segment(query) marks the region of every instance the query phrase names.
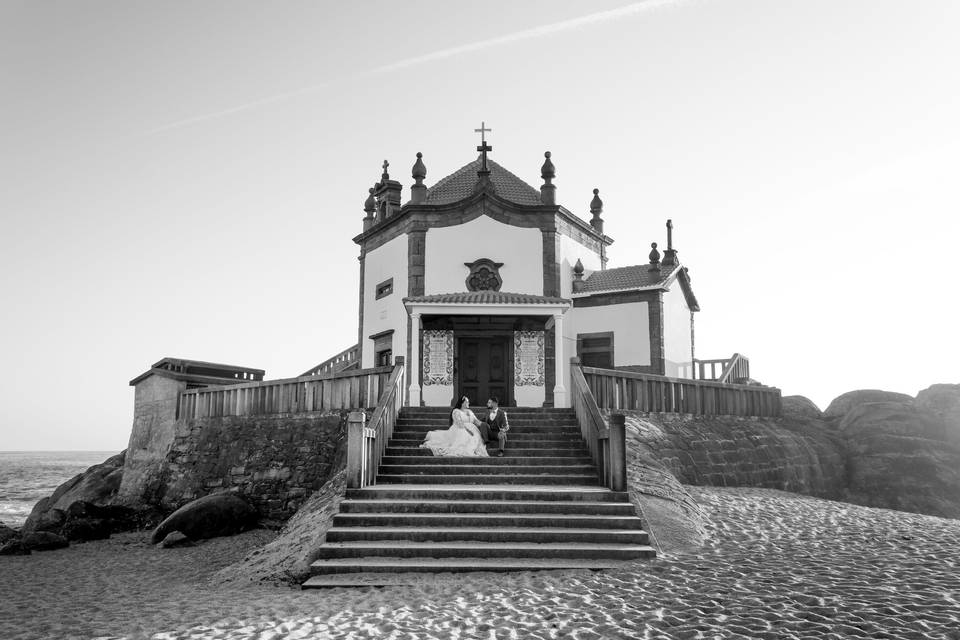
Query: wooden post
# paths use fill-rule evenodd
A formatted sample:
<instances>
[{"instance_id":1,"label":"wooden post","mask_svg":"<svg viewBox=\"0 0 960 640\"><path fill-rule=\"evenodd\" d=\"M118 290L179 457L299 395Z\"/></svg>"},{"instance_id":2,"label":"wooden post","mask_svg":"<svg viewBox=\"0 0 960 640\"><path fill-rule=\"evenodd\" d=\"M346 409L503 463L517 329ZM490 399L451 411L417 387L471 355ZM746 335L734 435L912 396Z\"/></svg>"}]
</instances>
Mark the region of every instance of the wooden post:
<instances>
[{"instance_id":1,"label":"wooden post","mask_svg":"<svg viewBox=\"0 0 960 640\"><path fill-rule=\"evenodd\" d=\"M614 491L627 491L627 483L626 453L625 430L625 415L621 413L614 413L610 415L609 432L609 450L610 454L609 465L609 488Z\"/></svg>"},{"instance_id":2,"label":"wooden post","mask_svg":"<svg viewBox=\"0 0 960 640\"><path fill-rule=\"evenodd\" d=\"M363 412L351 412L348 417L347 438L346 482L349 488L363 488L363 480L364 436L365 421L366 417Z\"/></svg>"}]
</instances>

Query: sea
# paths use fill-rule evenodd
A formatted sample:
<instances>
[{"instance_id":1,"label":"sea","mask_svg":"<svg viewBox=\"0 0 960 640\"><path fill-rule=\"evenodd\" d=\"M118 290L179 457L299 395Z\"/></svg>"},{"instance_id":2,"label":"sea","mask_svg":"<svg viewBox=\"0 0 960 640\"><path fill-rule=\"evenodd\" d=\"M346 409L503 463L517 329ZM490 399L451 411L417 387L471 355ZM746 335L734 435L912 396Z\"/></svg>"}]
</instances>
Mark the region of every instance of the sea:
<instances>
[{"instance_id":1,"label":"sea","mask_svg":"<svg viewBox=\"0 0 960 640\"><path fill-rule=\"evenodd\" d=\"M0 523L16 528L23 524L36 502L42 498L51 495L59 485L92 466L101 463L120 452L114 451L42 451L24 452L0 451Z\"/></svg>"}]
</instances>

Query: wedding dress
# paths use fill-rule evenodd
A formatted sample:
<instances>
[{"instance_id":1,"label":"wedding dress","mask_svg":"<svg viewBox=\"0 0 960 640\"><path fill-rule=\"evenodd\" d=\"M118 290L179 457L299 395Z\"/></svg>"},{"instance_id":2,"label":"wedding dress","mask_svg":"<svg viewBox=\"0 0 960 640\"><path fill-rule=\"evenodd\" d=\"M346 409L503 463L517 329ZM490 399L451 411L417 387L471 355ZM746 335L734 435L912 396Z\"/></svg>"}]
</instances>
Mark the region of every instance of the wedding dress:
<instances>
[{"instance_id":1,"label":"wedding dress","mask_svg":"<svg viewBox=\"0 0 960 640\"><path fill-rule=\"evenodd\" d=\"M430 449L433 454L438 456L459 457L476 456L485 457L489 455L479 431L473 423L476 418L471 410L454 409L452 414L453 423L448 429L431 431L427 433L424 443L419 447Z\"/></svg>"}]
</instances>

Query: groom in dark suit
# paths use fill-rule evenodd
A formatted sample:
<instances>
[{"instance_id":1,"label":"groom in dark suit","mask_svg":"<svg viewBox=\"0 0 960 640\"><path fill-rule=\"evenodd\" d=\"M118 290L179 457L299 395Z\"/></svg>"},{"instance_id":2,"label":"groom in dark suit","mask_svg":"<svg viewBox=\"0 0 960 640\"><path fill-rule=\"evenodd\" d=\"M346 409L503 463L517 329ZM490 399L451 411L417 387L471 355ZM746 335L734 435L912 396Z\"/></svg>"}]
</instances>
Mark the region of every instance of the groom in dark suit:
<instances>
[{"instance_id":1,"label":"groom in dark suit","mask_svg":"<svg viewBox=\"0 0 960 640\"><path fill-rule=\"evenodd\" d=\"M506 413L499 406L499 401L497 397L491 397L487 402L487 411L484 415L485 421L480 424L478 428L485 442L490 443L495 438L499 443L499 451L498 455L502 457L504 454L509 426Z\"/></svg>"}]
</instances>

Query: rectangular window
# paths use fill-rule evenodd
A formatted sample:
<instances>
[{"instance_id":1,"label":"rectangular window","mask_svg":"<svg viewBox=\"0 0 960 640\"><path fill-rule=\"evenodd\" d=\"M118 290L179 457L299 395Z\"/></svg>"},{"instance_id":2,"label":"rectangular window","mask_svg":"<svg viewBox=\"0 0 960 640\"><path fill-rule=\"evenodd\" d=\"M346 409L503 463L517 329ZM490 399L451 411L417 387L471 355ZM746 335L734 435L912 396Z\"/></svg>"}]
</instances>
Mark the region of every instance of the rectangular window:
<instances>
[{"instance_id":1,"label":"rectangular window","mask_svg":"<svg viewBox=\"0 0 960 640\"><path fill-rule=\"evenodd\" d=\"M373 341L374 366L391 366L393 363L392 351L394 330L388 330L368 337Z\"/></svg>"},{"instance_id":2,"label":"rectangular window","mask_svg":"<svg viewBox=\"0 0 960 640\"><path fill-rule=\"evenodd\" d=\"M614 336L613 332L578 334L577 339L577 354L583 366L608 369L614 369Z\"/></svg>"},{"instance_id":3,"label":"rectangular window","mask_svg":"<svg viewBox=\"0 0 960 640\"><path fill-rule=\"evenodd\" d=\"M377 285L376 290L376 299L380 299L393 293L393 278L391 278Z\"/></svg>"}]
</instances>

